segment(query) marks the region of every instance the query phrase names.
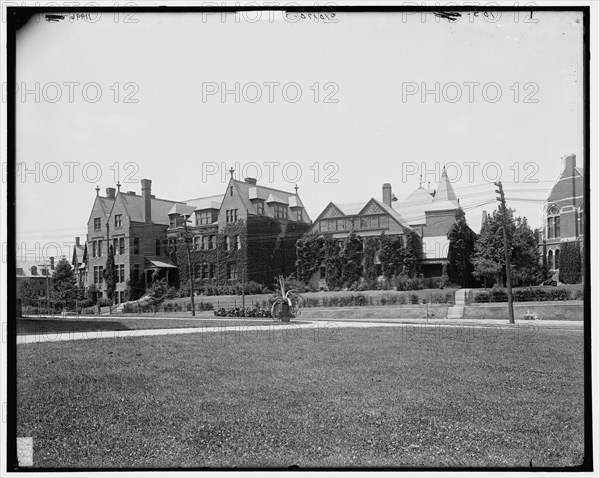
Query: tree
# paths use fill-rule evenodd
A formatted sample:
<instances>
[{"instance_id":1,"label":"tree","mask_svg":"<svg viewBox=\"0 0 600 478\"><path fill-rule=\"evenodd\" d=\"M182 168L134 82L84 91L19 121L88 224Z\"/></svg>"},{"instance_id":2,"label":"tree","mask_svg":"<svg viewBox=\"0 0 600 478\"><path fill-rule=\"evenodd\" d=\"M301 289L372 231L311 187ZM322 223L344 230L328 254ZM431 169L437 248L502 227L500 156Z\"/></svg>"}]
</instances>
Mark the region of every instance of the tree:
<instances>
[{"instance_id":1,"label":"tree","mask_svg":"<svg viewBox=\"0 0 600 478\"><path fill-rule=\"evenodd\" d=\"M111 304L113 304L116 287L116 270L114 258L114 250L113 245L110 245L108 249L108 254L103 274L106 285L107 296Z\"/></svg>"},{"instance_id":2,"label":"tree","mask_svg":"<svg viewBox=\"0 0 600 478\"><path fill-rule=\"evenodd\" d=\"M389 281L395 276L400 275L403 271L404 256L405 254L403 238L399 235L387 235L383 232L381 236L380 260L384 277Z\"/></svg>"},{"instance_id":3,"label":"tree","mask_svg":"<svg viewBox=\"0 0 600 478\"><path fill-rule=\"evenodd\" d=\"M23 303L30 303L37 298L34 282L31 278L26 278L21 281L19 286L18 295L23 301Z\"/></svg>"},{"instance_id":4,"label":"tree","mask_svg":"<svg viewBox=\"0 0 600 478\"><path fill-rule=\"evenodd\" d=\"M581 252L579 243L575 241L562 243L560 246L559 267L559 281L569 284L579 283L581 280Z\"/></svg>"},{"instance_id":5,"label":"tree","mask_svg":"<svg viewBox=\"0 0 600 478\"><path fill-rule=\"evenodd\" d=\"M514 210L507 208L507 228L511 250L509 251L511 275L520 285L530 285L540 283L544 278L544 268L540 261L537 235L529 226L525 217L514 217ZM475 244L475 252L471 255L474 268L473 275L484 280L486 287L489 280L493 280L502 286L506 281L504 244L502 226L502 214L499 207L492 215L488 217Z\"/></svg>"},{"instance_id":6,"label":"tree","mask_svg":"<svg viewBox=\"0 0 600 478\"><path fill-rule=\"evenodd\" d=\"M322 264L324 257L324 239L316 233L310 233L299 239L296 243L296 264L297 278L305 283L309 282L312 276Z\"/></svg>"},{"instance_id":7,"label":"tree","mask_svg":"<svg viewBox=\"0 0 600 478\"><path fill-rule=\"evenodd\" d=\"M75 300L81 300L82 294L78 286L74 270L65 257L62 257L58 262L54 271L52 278L50 294L51 299L66 306L74 305Z\"/></svg>"},{"instance_id":8,"label":"tree","mask_svg":"<svg viewBox=\"0 0 600 478\"><path fill-rule=\"evenodd\" d=\"M377 239L373 237L367 237L364 239L363 260L363 277L367 288L372 289L376 287L377 283L377 268L375 262L375 258L377 250Z\"/></svg>"},{"instance_id":9,"label":"tree","mask_svg":"<svg viewBox=\"0 0 600 478\"><path fill-rule=\"evenodd\" d=\"M456 221L451 227L447 234L449 241L449 259L450 263L448 272L449 280L459 284L463 287L468 287L472 278L473 266L470 259L474 251L475 244L477 237L467 224L465 214L463 210L459 208L455 217Z\"/></svg>"},{"instance_id":10,"label":"tree","mask_svg":"<svg viewBox=\"0 0 600 478\"><path fill-rule=\"evenodd\" d=\"M323 236L324 243L323 250L325 269L325 278L327 286L331 290L342 287L343 283L342 276L342 261L339 248L336 240L329 233Z\"/></svg>"},{"instance_id":11,"label":"tree","mask_svg":"<svg viewBox=\"0 0 600 478\"><path fill-rule=\"evenodd\" d=\"M414 279L419 274L423 251L422 250L422 239L416 231L412 230L405 230L406 238L406 246L403 261L403 265L404 273Z\"/></svg>"},{"instance_id":12,"label":"tree","mask_svg":"<svg viewBox=\"0 0 600 478\"><path fill-rule=\"evenodd\" d=\"M472 274L477 278L483 280L487 288L488 282L494 281L499 284L503 284L503 274L505 261L503 233L502 228L502 213L498 207L491 215L487 217L484 223L480 234L475 244L475 250L471 257L474 269ZM513 213L512 209L507 209L507 229L511 238L511 232L514 228Z\"/></svg>"},{"instance_id":13,"label":"tree","mask_svg":"<svg viewBox=\"0 0 600 478\"><path fill-rule=\"evenodd\" d=\"M546 273L543 265L540 260L538 240L538 234L530 228L526 218L518 216L515 220L515 228L512 243L511 266L513 276L519 285L537 285L545 280Z\"/></svg>"},{"instance_id":14,"label":"tree","mask_svg":"<svg viewBox=\"0 0 600 478\"><path fill-rule=\"evenodd\" d=\"M362 278L363 266L362 262L363 256L363 245L361 237L352 232L345 238L342 250L340 254L342 270L342 282L348 287L357 282Z\"/></svg>"}]
</instances>

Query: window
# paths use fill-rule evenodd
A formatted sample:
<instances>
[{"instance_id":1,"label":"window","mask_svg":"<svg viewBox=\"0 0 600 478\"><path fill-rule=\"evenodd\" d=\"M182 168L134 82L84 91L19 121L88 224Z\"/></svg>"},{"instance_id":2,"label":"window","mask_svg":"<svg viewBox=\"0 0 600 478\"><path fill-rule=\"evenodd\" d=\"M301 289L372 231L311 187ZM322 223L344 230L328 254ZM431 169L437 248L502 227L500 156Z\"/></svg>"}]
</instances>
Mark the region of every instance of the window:
<instances>
[{"instance_id":1,"label":"window","mask_svg":"<svg viewBox=\"0 0 600 478\"><path fill-rule=\"evenodd\" d=\"M92 257L96 257L97 255L97 243L98 242L94 241L92 243Z\"/></svg>"},{"instance_id":2,"label":"window","mask_svg":"<svg viewBox=\"0 0 600 478\"><path fill-rule=\"evenodd\" d=\"M232 223L237 221L237 214L238 210L236 209L226 210L226 217L227 215L226 222L228 223Z\"/></svg>"},{"instance_id":3,"label":"window","mask_svg":"<svg viewBox=\"0 0 600 478\"><path fill-rule=\"evenodd\" d=\"M212 215L210 211L205 211L201 212L199 211L196 213L197 225L210 224L212 223Z\"/></svg>"},{"instance_id":4,"label":"window","mask_svg":"<svg viewBox=\"0 0 600 478\"><path fill-rule=\"evenodd\" d=\"M195 236L193 239L193 249L197 251L200 250L202 238L202 236Z\"/></svg>"},{"instance_id":5,"label":"window","mask_svg":"<svg viewBox=\"0 0 600 478\"><path fill-rule=\"evenodd\" d=\"M102 284L103 282L103 267L101 266L94 266L94 284Z\"/></svg>"},{"instance_id":6,"label":"window","mask_svg":"<svg viewBox=\"0 0 600 478\"><path fill-rule=\"evenodd\" d=\"M304 221L303 220L303 211L302 209L298 209L296 212L296 220L300 222Z\"/></svg>"},{"instance_id":7,"label":"window","mask_svg":"<svg viewBox=\"0 0 600 478\"><path fill-rule=\"evenodd\" d=\"M209 267L208 269L208 264L204 263L203 265L202 263L201 278L204 279L208 278L208 273Z\"/></svg>"},{"instance_id":8,"label":"window","mask_svg":"<svg viewBox=\"0 0 600 478\"><path fill-rule=\"evenodd\" d=\"M576 213L577 214L576 225L577 229L577 233L579 236L583 234L583 206L584 205L580 204Z\"/></svg>"},{"instance_id":9,"label":"window","mask_svg":"<svg viewBox=\"0 0 600 478\"><path fill-rule=\"evenodd\" d=\"M234 190L233 186L230 186L230 196L233 196L233 190Z\"/></svg>"},{"instance_id":10,"label":"window","mask_svg":"<svg viewBox=\"0 0 600 478\"><path fill-rule=\"evenodd\" d=\"M264 215L264 202L262 201L258 201L257 204L257 214L260 215Z\"/></svg>"},{"instance_id":11,"label":"window","mask_svg":"<svg viewBox=\"0 0 600 478\"><path fill-rule=\"evenodd\" d=\"M197 263L195 264L194 265L194 269L193 274L194 272L194 278L198 278L201 277L201 264Z\"/></svg>"},{"instance_id":12,"label":"window","mask_svg":"<svg viewBox=\"0 0 600 478\"><path fill-rule=\"evenodd\" d=\"M133 254L139 254L139 238L134 238L133 241Z\"/></svg>"},{"instance_id":13,"label":"window","mask_svg":"<svg viewBox=\"0 0 600 478\"><path fill-rule=\"evenodd\" d=\"M227 275L228 279L233 280L237 280L238 276L237 264L229 264L227 268Z\"/></svg>"},{"instance_id":14,"label":"window","mask_svg":"<svg viewBox=\"0 0 600 478\"><path fill-rule=\"evenodd\" d=\"M118 238L114 238L113 241L113 255L117 255L118 253Z\"/></svg>"},{"instance_id":15,"label":"window","mask_svg":"<svg viewBox=\"0 0 600 478\"><path fill-rule=\"evenodd\" d=\"M114 219L115 224L115 228L121 228L122 226L122 215L120 214L115 214Z\"/></svg>"},{"instance_id":16,"label":"window","mask_svg":"<svg viewBox=\"0 0 600 478\"><path fill-rule=\"evenodd\" d=\"M161 253L161 243L159 239L156 239L155 244L155 255L159 256Z\"/></svg>"},{"instance_id":17,"label":"window","mask_svg":"<svg viewBox=\"0 0 600 478\"><path fill-rule=\"evenodd\" d=\"M94 218L94 231L97 231L101 230L101 218Z\"/></svg>"},{"instance_id":18,"label":"window","mask_svg":"<svg viewBox=\"0 0 600 478\"><path fill-rule=\"evenodd\" d=\"M214 249L215 240L215 236L214 235L210 235L209 238L208 248L212 250L213 249Z\"/></svg>"},{"instance_id":19,"label":"window","mask_svg":"<svg viewBox=\"0 0 600 478\"><path fill-rule=\"evenodd\" d=\"M231 238L232 237L228 236L226 238L226 250L228 251L232 249L231 244Z\"/></svg>"},{"instance_id":20,"label":"window","mask_svg":"<svg viewBox=\"0 0 600 478\"><path fill-rule=\"evenodd\" d=\"M172 229L177 227L177 217L175 215L171 215L173 216L170 216L170 228L172 228Z\"/></svg>"},{"instance_id":21,"label":"window","mask_svg":"<svg viewBox=\"0 0 600 478\"><path fill-rule=\"evenodd\" d=\"M368 217L361 217L360 220L360 228L363 229L368 229L370 226L370 222Z\"/></svg>"},{"instance_id":22,"label":"window","mask_svg":"<svg viewBox=\"0 0 600 478\"><path fill-rule=\"evenodd\" d=\"M553 255L553 251L549 249L548 254L548 260L547 258L548 268L550 269L554 269Z\"/></svg>"},{"instance_id":23,"label":"window","mask_svg":"<svg viewBox=\"0 0 600 478\"><path fill-rule=\"evenodd\" d=\"M287 217L287 208L285 205L275 204L274 206L274 210L275 218L284 219L288 218Z\"/></svg>"},{"instance_id":24,"label":"window","mask_svg":"<svg viewBox=\"0 0 600 478\"><path fill-rule=\"evenodd\" d=\"M345 229L345 220L343 219L340 219L336 220L336 230L339 231L344 231Z\"/></svg>"},{"instance_id":25,"label":"window","mask_svg":"<svg viewBox=\"0 0 600 478\"><path fill-rule=\"evenodd\" d=\"M119 264L117 265L116 266L116 282L124 283L125 281L125 265L123 264Z\"/></svg>"},{"instance_id":26,"label":"window","mask_svg":"<svg viewBox=\"0 0 600 478\"><path fill-rule=\"evenodd\" d=\"M556 238L560 238L560 215L559 217L560 212L557 206L553 205L548 208L547 229L547 236L549 239Z\"/></svg>"},{"instance_id":27,"label":"window","mask_svg":"<svg viewBox=\"0 0 600 478\"><path fill-rule=\"evenodd\" d=\"M241 249L241 243L240 236L238 235L235 236L236 245L236 249Z\"/></svg>"},{"instance_id":28,"label":"window","mask_svg":"<svg viewBox=\"0 0 600 478\"><path fill-rule=\"evenodd\" d=\"M554 263L555 261L555 268L559 269L560 267L559 256L560 258L560 251L558 248L555 252Z\"/></svg>"},{"instance_id":29,"label":"window","mask_svg":"<svg viewBox=\"0 0 600 478\"><path fill-rule=\"evenodd\" d=\"M215 265L211 263L209 266L209 276L211 279L215 277Z\"/></svg>"},{"instance_id":30,"label":"window","mask_svg":"<svg viewBox=\"0 0 600 478\"><path fill-rule=\"evenodd\" d=\"M202 242L201 246L202 250L207 250L208 248L208 236L202 236Z\"/></svg>"},{"instance_id":31,"label":"window","mask_svg":"<svg viewBox=\"0 0 600 478\"><path fill-rule=\"evenodd\" d=\"M99 240L98 243L98 247L97 254L98 252L98 257L101 257L102 255L102 245L103 241L101 240Z\"/></svg>"},{"instance_id":32,"label":"window","mask_svg":"<svg viewBox=\"0 0 600 478\"><path fill-rule=\"evenodd\" d=\"M125 254L125 239L124 237L120 237L119 240L119 255L121 255Z\"/></svg>"}]
</instances>

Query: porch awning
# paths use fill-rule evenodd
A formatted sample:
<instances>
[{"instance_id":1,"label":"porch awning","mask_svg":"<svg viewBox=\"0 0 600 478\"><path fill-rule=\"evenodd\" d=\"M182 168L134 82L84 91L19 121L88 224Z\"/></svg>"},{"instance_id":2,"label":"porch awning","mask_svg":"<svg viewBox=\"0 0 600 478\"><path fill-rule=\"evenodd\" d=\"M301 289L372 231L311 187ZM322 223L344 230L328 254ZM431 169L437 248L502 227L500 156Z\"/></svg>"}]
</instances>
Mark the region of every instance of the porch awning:
<instances>
[{"instance_id":1,"label":"porch awning","mask_svg":"<svg viewBox=\"0 0 600 478\"><path fill-rule=\"evenodd\" d=\"M145 258L145 269L152 269L177 268L177 266L172 263L168 258L161 258L153 256Z\"/></svg>"}]
</instances>

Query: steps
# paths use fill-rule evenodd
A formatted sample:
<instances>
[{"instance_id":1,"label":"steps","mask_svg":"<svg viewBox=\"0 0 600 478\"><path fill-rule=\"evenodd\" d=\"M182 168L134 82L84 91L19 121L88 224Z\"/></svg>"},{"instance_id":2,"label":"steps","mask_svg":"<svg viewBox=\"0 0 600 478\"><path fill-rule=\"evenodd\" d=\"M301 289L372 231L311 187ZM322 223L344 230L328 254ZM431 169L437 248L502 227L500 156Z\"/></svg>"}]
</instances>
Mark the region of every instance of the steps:
<instances>
[{"instance_id":1,"label":"steps","mask_svg":"<svg viewBox=\"0 0 600 478\"><path fill-rule=\"evenodd\" d=\"M448 308L447 319L462 319L464 311L465 303L465 297L469 290L470 289L459 289L455 294L455 305Z\"/></svg>"}]
</instances>

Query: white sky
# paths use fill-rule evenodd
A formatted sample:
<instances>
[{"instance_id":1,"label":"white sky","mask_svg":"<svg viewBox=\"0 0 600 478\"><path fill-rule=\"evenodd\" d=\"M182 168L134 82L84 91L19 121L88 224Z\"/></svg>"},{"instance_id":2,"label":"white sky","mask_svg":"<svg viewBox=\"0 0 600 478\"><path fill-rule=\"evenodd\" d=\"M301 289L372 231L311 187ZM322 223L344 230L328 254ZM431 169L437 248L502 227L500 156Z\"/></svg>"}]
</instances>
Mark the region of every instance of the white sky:
<instances>
[{"instance_id":1,"label":"white sky","mask_svg":"<svg viewBox=\"0 0 600 478\"><path fill-rule=\"evenodd\" d=\"M462 174L453 184L472 228L479 232L481 211L496 208L494 191L495 163L500 165L508 203L537 228L540 206L561 169L560 157L573 152L583 167L583 28L579 14L564 12L536 12L533 23L525 23L526 15L504 12L494 21L464 15L458 22L436 21L433 15L337 13L337 23L270 21L267 12L254 24L250 13L240 18L189 14L135 14L130 24L107 13L88 21L31 21L17 36L17 84L33 91L38 81L40 94L17 95L17 162L38 173L17 176L17 243L34 251L36 241L45 255L58 255L47 243L72 243L74 235L85 238L87 220L95 197L94 187L114 187L116 169L124 191L140 191L139 179L150 178L156 197L178 200L223 193L228 173L203 178L202 169L256 163L262 166L261 184L293 191L295 170L292 166L284 177L283 166L294 161L300 166L299 193L313 221L329 201L344 203L381 199L381 184L390 182L399 200L417 188L422 165L430 172L423 179L435 188L443 164L457 162ZM232 87L255 82L262 86L263 97L257 103L218 94L202 99L203 82ZM433 94L402 97L409 83L434 89L436 82L447 95L436 102ZM82 97L82 85L97 82L103 94L96 104ZM301 88L302 98L294 104L282 96L282 85L294 82ZM324 103L327 82L337 84L336 103ZM128 81L137 84L136 103L124 103ZM494 88L490 87L486 101L481 86L496 82L503 96L493 104ZM461 85L463 97L452 104L456 89L444 86L452 82ZM335 183L323 181L327 173L335 171L325 163L336 163ZM269 103L267 82L279 82ZM477 82L472 103L465 82ZM267 162L279 163L270 182ZM73 101L69 102L68 82L76 82ZM320 83L320 99L315 103L312 85ZM62 178L53 183L57 170L51 163L61 164ZM91 162L100 165L101 179L91 181L96 172ZM52 82L61 86L62 98L52 103L57 91ZM116 103L112 86L118 81L120 94ZM525 103L525 96L533 91L536 103ZM70 180L68 162L78 163ZM520 95L516 103L513 84L518 83ZM448 169L453 179L458 169Z\"/></svg>"}]
</instances>

